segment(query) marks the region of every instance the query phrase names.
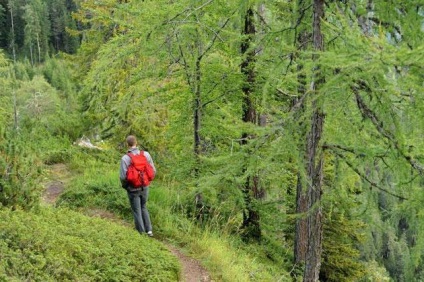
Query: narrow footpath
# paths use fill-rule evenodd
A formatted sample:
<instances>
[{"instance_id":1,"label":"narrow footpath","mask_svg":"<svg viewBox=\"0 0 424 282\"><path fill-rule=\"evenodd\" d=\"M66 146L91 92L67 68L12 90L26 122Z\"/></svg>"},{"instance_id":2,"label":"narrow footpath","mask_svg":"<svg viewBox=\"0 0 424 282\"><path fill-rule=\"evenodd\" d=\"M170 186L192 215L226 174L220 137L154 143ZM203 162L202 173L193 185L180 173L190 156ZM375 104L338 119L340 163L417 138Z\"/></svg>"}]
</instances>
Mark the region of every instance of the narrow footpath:
<instances>
[{"instance_id":1,"label":"narrow footpath","mask_svg":"<svg viewBox=\"0 0 424 282\"><path fill-rule=\"evenodd\" d=\"M169 243L161 241L169 250L172 253L178 258L182 268L182 276L180 282L213 282L205 268L196 260L185 255L177 248ZM71 178L71 174L65 164L55 164L50 167L49 178L54 180L47 182L42 198L43 203L50 205L54 205L61 194L64 190L66 182ZM113 213L99 209L93 209L88 212L89 216L104 218L128 226L132 226L132 225L116 217Z\"/></svg>"}]
</instances>

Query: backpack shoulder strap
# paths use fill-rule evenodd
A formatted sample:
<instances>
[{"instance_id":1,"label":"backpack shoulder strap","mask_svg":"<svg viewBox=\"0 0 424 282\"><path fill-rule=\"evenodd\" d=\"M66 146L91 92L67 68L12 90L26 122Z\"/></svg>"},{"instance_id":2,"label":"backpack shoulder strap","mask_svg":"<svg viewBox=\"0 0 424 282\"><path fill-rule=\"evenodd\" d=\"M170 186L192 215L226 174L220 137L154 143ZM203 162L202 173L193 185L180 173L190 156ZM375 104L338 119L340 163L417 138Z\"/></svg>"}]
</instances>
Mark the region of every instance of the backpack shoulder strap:
<instances>
[{"instance_id":1,"label":"backpack shoulder strap","mask_svg":"<svg viewBox=\"0 0 424 282\"><path fill-rule=\"evenodd\" d=\"M127 155L129 156L130 160L130 166L133 162L133 159L135 155L131 152L128 152Z\"/></svg>"}]
</instances>

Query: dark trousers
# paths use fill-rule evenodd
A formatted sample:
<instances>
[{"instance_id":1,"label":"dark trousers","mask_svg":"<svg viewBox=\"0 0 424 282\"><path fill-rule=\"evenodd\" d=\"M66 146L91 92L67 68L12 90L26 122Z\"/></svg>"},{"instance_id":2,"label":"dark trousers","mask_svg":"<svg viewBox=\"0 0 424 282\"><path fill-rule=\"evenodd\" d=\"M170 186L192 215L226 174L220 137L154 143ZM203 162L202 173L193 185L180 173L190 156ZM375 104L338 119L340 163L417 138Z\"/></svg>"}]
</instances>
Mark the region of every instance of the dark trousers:
<instances>
[{"instance_id":1,"label":"dark trousers","mask_svg":"<svg viewBox=\"0 0 424 282\"><path fill-rule=\"evenodd\" d=\"M149 191L149 187L145 187L140 190L134 191L128 191L128 196L133 214L135 226L136 230L142 233L152 231L152 228L149 213L146 206L148 198Z\"/></svg>"}]
</instances>

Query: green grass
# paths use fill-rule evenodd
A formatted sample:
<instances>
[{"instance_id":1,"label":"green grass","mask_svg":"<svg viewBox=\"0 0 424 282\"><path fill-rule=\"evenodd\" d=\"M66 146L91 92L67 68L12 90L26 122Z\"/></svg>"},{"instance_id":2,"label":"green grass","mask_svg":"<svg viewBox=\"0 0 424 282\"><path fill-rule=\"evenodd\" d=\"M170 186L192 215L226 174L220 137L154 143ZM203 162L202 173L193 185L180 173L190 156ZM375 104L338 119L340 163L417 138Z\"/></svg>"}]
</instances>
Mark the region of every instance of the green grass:
<instances>
[{"instance_id":1,"label":"green grass","mask_svg":"<svg viewBox=\"0 0 424 282\"><path fill-rule=\"evenodd\" d=\"M169 253L163 245L158 242L140 234L129 228L103 219L87 217L77 212L62 208L54 209L45 207L33 212L13 211L5 209L0 210L0 281L177 281L179 276L179 264L175 257Z\"/></svg>"},{"instance_id":2,"label":"green grass","mask_svg":"<svg viewBox=\"0 0 424 282\"><path fill-rule=\"evenodd\" d=\"M272 262L259 253L260 245L256 249L250 245L249 249L243 244L238 236L232 236L215 228L202 228L187 218L183 212L176 210L182 191L178 191L172 184L165 184L158 178L151 184L148 206L152 219L155 237L161 240L169 242L183 249L186 254L199 260L208 270L214 281L290 281L289 275L283 268L282 263ZM119 164L106 163L101 160L96 161L96 156L86 157L83 165L75 166L76 175L68 184L64 194L60 198L57 206L64 206L84 212L97 208L104 209L132 224L132 218L126 193L119 185L118 174Z\"/></svg>"},{"instance_id":3,"label":"green grass","mask_svg":"<svg viewBox=\"0 0 424 282\"><path fill-rule=\"evenodd\" d=\"M159 228L159 235L166 239L183 248L187 254L199 260L208 270L215 281L291 281L288 273L283 269L282 262L276 264L261 256L260 247L258 245L256 250L253 244L249 248L241 241L240 237L228 234L224 231L214 228L201 228L182 214L178 214L169 204L178 197L177 192L170 187L162 186L156 186L151 191L150 206L151 204L150 212L152 216L152 220Z\"/></svg>"}]
</instances>

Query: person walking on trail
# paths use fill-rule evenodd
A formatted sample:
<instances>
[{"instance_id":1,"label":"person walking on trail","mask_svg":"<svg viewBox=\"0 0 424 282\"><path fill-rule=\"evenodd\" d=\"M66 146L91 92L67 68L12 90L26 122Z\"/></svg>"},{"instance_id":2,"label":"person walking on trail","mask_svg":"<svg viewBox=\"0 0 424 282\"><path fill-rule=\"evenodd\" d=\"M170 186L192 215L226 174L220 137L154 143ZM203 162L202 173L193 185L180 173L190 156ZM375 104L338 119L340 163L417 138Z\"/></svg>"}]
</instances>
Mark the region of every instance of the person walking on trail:
<instances>
[{"instance_id":1,"label":"person walking on trail","mask_svg":"<svg viewBox=\"0 0 424 282\"><path fill-rule=\"evenodd\" d=\"M153 235L150 217L146 204L148 199L149 189L148 183L143 182L140 187L134 187L127 178L127 172L131 170L130 166L133 165L134 157L138 155L143 154L148 163L151 167L153 175L152 180L157 172L151 156L147 151L140 151L137 145L137 140L135 136L131 135L126 138L126 142L128 146L128 152L121 158L120 167L120 178L122 186L127 192L133 216L136 230L141 234L147 233L148 236L152 237Z\"/></svg>"}]
</instances>

